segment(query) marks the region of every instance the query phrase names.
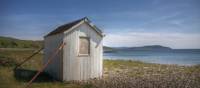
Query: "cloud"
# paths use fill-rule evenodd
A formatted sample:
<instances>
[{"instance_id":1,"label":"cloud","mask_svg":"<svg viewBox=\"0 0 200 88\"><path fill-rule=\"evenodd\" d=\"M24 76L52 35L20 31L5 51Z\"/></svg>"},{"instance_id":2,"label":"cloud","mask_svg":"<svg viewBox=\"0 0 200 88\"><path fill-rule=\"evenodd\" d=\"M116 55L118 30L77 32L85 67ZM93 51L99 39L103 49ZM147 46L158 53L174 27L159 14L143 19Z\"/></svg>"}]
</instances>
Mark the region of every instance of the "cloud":
<instances>
[{"instance_id":1,"label":"cloud","mask_svg":"<svg viewBox=\"0 0 200 88\"><path fill-rule=\"evenodd\" d=\"M200 35L198 34L193 34L175 33L157 33L133 32L128 32L130 33L125 33L107 34L107 35L104 39L104 45L118 47L127 46L125 47L136 46L153 45L159 45L168 46L174 48L200 48L200 43L199 38L200 40Z\"/></svg>"}]
</instances>

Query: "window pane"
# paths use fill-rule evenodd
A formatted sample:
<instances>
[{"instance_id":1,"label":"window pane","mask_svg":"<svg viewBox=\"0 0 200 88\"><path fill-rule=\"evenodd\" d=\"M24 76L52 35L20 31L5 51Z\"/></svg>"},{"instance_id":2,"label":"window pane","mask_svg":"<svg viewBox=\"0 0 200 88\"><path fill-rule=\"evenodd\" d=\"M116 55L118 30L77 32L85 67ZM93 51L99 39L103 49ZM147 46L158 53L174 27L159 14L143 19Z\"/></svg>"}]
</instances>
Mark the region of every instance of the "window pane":
<instances>
[{"instance_id":1,"label":"window pane","mask_svg":"<svg viewBox=\"0 0 200 88\"><path fill-rule=\"evenodd\" d=\"M80 43L79 46L79 54L89 54L89 39L86 37L80 37L79 42Z\"/></svg>"}]
</instances>

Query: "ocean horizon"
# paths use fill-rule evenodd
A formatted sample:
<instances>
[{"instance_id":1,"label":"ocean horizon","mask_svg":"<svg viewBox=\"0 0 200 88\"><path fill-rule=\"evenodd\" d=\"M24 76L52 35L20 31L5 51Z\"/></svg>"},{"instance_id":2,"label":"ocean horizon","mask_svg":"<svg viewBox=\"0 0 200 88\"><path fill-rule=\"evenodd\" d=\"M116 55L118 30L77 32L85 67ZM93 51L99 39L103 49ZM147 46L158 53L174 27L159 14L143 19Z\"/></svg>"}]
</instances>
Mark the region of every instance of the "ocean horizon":
<instances>
[{"instance_id":1,"label":"ocean horizon","mask_svg":"<svg viewBox=\"0 0 200 88\"><path fill-rule=\"evenodd\" d=\"M196 65L200 64L200 49L174 49L170 50L119 50L111 52L104 52L104 59L121 60L133 60L140 61L148 63L166 64L172 64L188 66L192 65Z\"/></svg>"}]
</instances>

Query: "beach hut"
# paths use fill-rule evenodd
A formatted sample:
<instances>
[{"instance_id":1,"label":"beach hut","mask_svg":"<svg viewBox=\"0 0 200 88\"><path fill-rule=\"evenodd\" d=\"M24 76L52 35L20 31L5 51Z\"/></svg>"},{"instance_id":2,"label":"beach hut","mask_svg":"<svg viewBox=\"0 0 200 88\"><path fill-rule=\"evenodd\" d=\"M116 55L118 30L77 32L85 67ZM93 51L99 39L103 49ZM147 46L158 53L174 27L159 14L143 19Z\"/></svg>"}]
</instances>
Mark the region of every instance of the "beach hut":
<instances>
[{"instance_id":1,"label":"beach hut","mask_svg":"<svg viewBox=\"0 0 200 88\"><path fill-rule=\"evenodd\" d=\"M44 57L43 64L47 63L49 57L54 53L56 49L62 42L66 44L64 46L62 49L54 58L55 58L52 62L52 63L48 65L44 71L54 78L58 80L64 81L79 80L86 80L92 78L100 78L102 75L103 67L102 69L103 62L102 57L103 59L103 44L102 46L104 36L101 30L98 28L93 24L92 25L91 21L86 17L83 18L63 25L57 28L48 34L44 37L44 47L45 45L44 52Z\"/></svg>"}]
</instances>

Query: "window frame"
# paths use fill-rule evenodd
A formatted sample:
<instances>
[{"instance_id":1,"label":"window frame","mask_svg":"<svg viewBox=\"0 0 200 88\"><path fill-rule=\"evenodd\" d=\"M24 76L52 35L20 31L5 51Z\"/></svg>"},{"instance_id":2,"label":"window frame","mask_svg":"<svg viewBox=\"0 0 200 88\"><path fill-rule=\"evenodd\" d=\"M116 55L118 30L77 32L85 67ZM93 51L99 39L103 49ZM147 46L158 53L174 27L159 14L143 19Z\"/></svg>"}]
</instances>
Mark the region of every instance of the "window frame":
<instances>
[{"instance_id":1,"label":"window frame","mask_svg":"<svg viewBox=\"0 0 200 88\"><path fill-rule=\"evenodd\" d=\"M79 41L78 48L78 56L90 56L90 38L88 37L83 36L79 36L78 43ZM83 38L88 40L88 54L81 54L80 51L80 43L81 45L80 39Z\"/></svg>"}]
</instances>

